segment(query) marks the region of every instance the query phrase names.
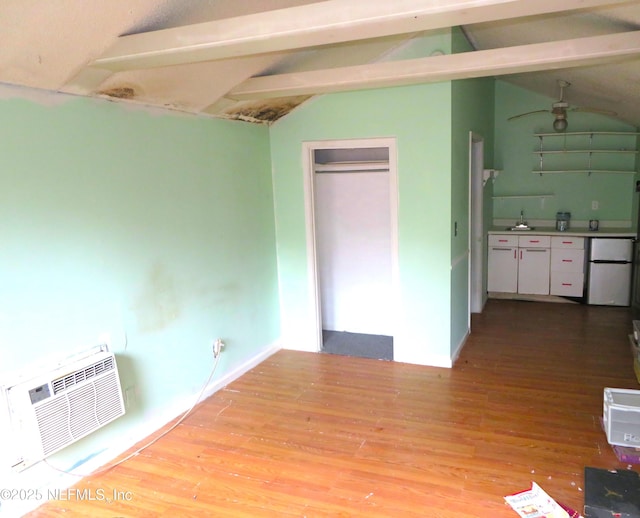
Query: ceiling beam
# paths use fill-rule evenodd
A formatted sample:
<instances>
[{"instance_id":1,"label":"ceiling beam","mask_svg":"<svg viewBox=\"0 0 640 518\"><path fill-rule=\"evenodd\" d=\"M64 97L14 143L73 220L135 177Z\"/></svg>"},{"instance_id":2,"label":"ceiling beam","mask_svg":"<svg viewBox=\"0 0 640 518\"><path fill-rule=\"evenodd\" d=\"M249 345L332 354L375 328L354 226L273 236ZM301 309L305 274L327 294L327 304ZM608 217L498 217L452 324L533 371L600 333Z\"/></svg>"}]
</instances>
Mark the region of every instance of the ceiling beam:
<instances>
[{"instance_id":1,"label":"ceiling beam","mask_svg":"<svg viewBox=\"0 0 640 518\"><path fill-rule=\"evenodd\" d=\"M640 30L623 33L471 52L415 59L354 66L332 69L251 78L229 92L226 96L238 100L260 99L405 85L528 72L599 64L625 58L640 56Z\"/></svg>"},{"instance_id":2,"label":"ceiling beam","mask_svg":"<svg viewBox=\"0 0 640 518\"><path fill-rule=\"evenodd\" d=\"M150 32L120 37L114 45L89 66L117 71L175 65L302 48L483 22L597 7L607 5L627 3L631 0L397 0L382 2L364 2L360 0L327 0L306 5Z\"/></svg>"}]
</instances>

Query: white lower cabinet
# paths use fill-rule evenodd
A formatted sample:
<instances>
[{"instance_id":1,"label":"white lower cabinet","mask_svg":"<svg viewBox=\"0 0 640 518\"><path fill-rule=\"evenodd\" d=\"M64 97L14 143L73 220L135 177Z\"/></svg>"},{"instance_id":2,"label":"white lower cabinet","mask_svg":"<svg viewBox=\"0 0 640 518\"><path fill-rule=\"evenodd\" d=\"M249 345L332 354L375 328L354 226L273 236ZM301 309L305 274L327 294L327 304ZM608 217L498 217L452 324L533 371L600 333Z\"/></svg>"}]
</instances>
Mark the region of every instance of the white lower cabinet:
<instances>
[{"instance_id":1,"label":"white lower cabinet","mask_svg":"<svg viewBox=\"0 0 640 518\"><path fill-rule=\"evenodd\" d=\"M499 234L490 234L488 243L489 247L488 262L488 291L493 292L544 295L553 295L569 297L582 297L584 293L585 262L584 237Z\"/></svg>"},{"instance_id":2,"label":"white lower cabinet","mask_svg":"<svg viewBox=\"0 0 640 518\"><path fill-rule=\"evenodd\" d=\"M519 236L519 244L518 255L519 259L518 274L518 293L525 294L548 295L550 288L549 284L550 274L550 236Z\"/></svg>"},{"instance_id":3,"label":"white lower cabinet","mask_svg":"<svg viewBox=\"0 0 640 518\"><path fill-rule=\"evenodd\" d=\"M508 293L517 293L518 281L518 243L517 236L513 235L489 235L488 252L488 272L487 277L488 291Z\"/></svg>"},{"instance_id":4,"label":"white lower cabinet","mask_svg":"<svg viewBox=\"0 0 640 518\"><path fill-rule=\"evenodd\" d=\"M519 248L519 255L518 284L518 293L525 294L529 294L548 295L550 291L549 281L550 265L550 248Z\"/></svg>"},{"instance_id":5,"label":"white lower cabinet","mask_svg":"<svg viewBox=\"0 0 640 518\"><path fill-rule=\"evenodd\" d=\"M490 234L489 238L488 273L488 291L493 292L548 295L550 288L550 236L540 236L534 235L524 236L504 234Z\"/></svg>"}]
</instances>

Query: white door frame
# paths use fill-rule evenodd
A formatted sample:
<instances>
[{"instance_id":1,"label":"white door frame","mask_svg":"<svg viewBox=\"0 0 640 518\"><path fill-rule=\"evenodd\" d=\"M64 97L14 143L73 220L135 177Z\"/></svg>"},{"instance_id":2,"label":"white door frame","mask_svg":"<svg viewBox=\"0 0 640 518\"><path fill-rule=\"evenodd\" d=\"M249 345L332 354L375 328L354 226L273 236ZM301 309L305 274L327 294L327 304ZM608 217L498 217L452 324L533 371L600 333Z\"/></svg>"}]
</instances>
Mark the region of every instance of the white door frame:
<instances>
[{"instance_id":1,"label":"white door frame","mask_svg":"<svg viewBox=\"0 0 640 518\"><path fill-rule=\"evenodd\" d=\"M302 142L302 162L304 178L305 216L307 261L309 301L313 315L316 343L312 348L319 352L322 348L322 303L320 295L316 240L314 190L314 151L321 149L336 149L377 148L384 147L389 148L390 215L392 259L392 299L390 306L393 312L391 316L395 336L397 332L397 309L399 305L398 230L398 183L396 138L370 138L366 139L328 140Z\"/></svg>"},{"instance_id":2,"label":"white door frame","mask_svg":"<svg viewBox=\"0 0 640 518\"><path fill-rule=\"evenodd\" d=\"M483 291L484 243L483 196L484 144L484 138L480 135L470 131L469 136L469 241L470 258L469 277L469 329L471 321L471 313L478 313L482 312L484 300Z\"/></svg>"}]
</instances>

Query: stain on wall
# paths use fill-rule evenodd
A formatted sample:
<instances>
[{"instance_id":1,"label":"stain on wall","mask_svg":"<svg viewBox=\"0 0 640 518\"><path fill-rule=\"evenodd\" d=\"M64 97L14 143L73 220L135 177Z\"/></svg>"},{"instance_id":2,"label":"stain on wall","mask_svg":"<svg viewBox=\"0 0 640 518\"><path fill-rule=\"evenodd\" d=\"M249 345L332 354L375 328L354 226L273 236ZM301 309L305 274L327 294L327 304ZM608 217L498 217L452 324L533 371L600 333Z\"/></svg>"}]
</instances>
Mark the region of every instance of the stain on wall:
<instances>
[{"instance_id":1,"label":"stain on wall","mask_svg":"<svg viewBox=\"0 0 640 518\"><path fill-rule=\"evenodd\" d=\"M102 90L97 92L98 95L102 95L118 99L132 99L136 94L136 89L130 86L121 86Z\"/></svg>"},{"instance_id":2,"label":"stain on wall","mask_svg":"<svg viewBox=\"0 0 640 518\"><path fill-rule=\"evenodd\" d=\"M132 308L137 320L139 332L155 332L166 328L178 319L181 313L181 301L174 278L164 265L156 264L149 272L139 293L136 297Z\"/></svg>"},{"instance_id":3,"label":"stain on wall","mask_svg":"<svg viewBox=\"0 0 640 518\"><path fill-rule=\"evenodd\" d=\"M278 98L252 102L243 103L225 111L224 115L230 118L254 122L272 123L285 115L311 97L312 96L295 96L297 97Z\"/></svg>"}]
</instances>

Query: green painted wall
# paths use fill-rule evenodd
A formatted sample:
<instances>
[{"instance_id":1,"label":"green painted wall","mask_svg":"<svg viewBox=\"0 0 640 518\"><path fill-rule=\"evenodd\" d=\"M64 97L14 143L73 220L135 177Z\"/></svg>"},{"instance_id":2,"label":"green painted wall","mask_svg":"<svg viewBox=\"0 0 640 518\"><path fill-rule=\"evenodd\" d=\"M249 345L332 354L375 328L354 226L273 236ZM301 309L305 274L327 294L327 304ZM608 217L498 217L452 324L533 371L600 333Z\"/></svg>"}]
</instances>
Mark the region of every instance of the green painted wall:
<instances>
[{"instance_id":1,"label":"green painted wall","mask_svg":"<svg viewBox=\"0 0 640 518\"><path fill-rule=\"evenodd\" d=\"M468 328L468 258L458 261L468 251L468 186L469 130L485 136L485 160L489 167L493 161L493 110L494 86L492 78L325 96L305 105L274 125L271 130L283 338L283 344L295 348L307 348L316 343L313 306L309 285L301 144L305 141L382 137L397 137L399 182L399 251L400 291L398 331L394 340L395 358L401 361L430 364L447 364L460 346ZM419 52L411 57L429 55L431 51L460 52L470 49L460 31L436 33L419 45ZM458 225L458 235L454 236L455 221Z\"/></svg>"},{"instance_id":2,"label":"green painted wall","mask_svg":"<svg viewBox=\"0 0 640 518\"><path fill-rule=\"evenodd\" d=\"M451 250L448 219L451 212L451 136L450 117L451 90L449 82L427 85L336 94L320 97L306 104L272 126L271 135L282 323L283 345L301 350L315 343L313 306L310 298L305 227L304 191L301 146L304 141L377 137L393 137L397 139L399 186L399 262L400 292L398 332L394 338L395 359L417 363L443 363L449 360L449 303Z\"/></svg>"},{"instance_id":3,"label":"green painted wall","mask_svg":"<svg viewBox=\"0 0 640 518\"><path fill-rule=\"evenodd\" d=\"M457 350L468 329L468 288L469 212L469 131L484 138L484 168L491 168L493 161L493 117L494 81L490 79L475 79L477 80L455 81L452 85L452 118L453 122L452 135L452 207L451 218L452 278L451 313L452 355ZM491 222L488 217L484 222L487 229ZM456 221L458 230L457 237L453 229ZM458 260L465 255L468 260Z\"/></svg>"},{"instance_id":4,"label":"green painted wall","mask_svg":"<svg viewBox=\"0 0 640 518\"><path fill-rule=\"evenodd\" d=\"M222 377L271 347L280 335L273 207L268 129L261 126L128 108L114 104L53 95L39 103L17 97L0 99L0 175L3 187L0 196L0 233L3 237L0 258L0 354L2 371L20 369L42 356L97 344L101 334L109 334L121 368L122 388L131 388L135 398L128 414L94 435L52 457L51 463L65 470L141 427L169 410L184 411L205 382L213 365L211 342L220 336L227 344L214 379Z\"/></svg>"},{"instance_id":5,"label":"green painted wall","mask_svg":"<svg viewBox=\"0 0 640 518\"><path fill-rule=\"evenodd\" d=\"M550 109L552 103L558 99L538 95L503 81L496 81L496 141L495 154L496 168L504 170L495 181L494 192L495 196L542 194L554 194L543 202L539 199L495 199L493 214L495 218L517 219L521 209L529 219L555 220L555 212L562 210L571 212L573 220L585 220L593 219L635 222L635 212L634 175L614 174L533 174L532 171L539 168L539 157L533 152L539 149L539 139L532 135L539 132L552 132L553 115L547 113L540 113L508 121L508 117L535 110ZM584 112L569 112L569 131L635 131L635 128L614 119L597 114ZM637 159L635 155L608 156L594 156L593 166L637 170ZM579 162L589 158L582 155L569 157L565 155L557 158L545 154L545 168L579 167ZM545 149L562 148L566 137L566 147L588 145L586 139L579 144L569 136L543 140ZM606 143L615 148L629 148L635 145L635 137L612 137ZM593 200L600 202L598 211L590 209ZM571 88L566 91L565 98L571 103Z\"/></svg>"},{"instance_id":6,"label":"green painted wall","mask_svg":"<svg viewBox=\"0 0 640 518\"><path fill-rule=\"evenodd\" d=\"M494 91L494 80L489 78L451 82L452 91L451 176L451 215L450 226L452 266L451 281L450 319L451 327L451 356L456 356L468 331L469 293L468 283L470 263L469 250L469 132L473 133L484 138L484 167L492 168L493 158ZM452 32L453 52L458 53L472 50L461 31L456 29ZM484 225L488 228L490 221L485 220ZM455 231L457 222L457 236Z\"/></svg>"}]
</instances>

